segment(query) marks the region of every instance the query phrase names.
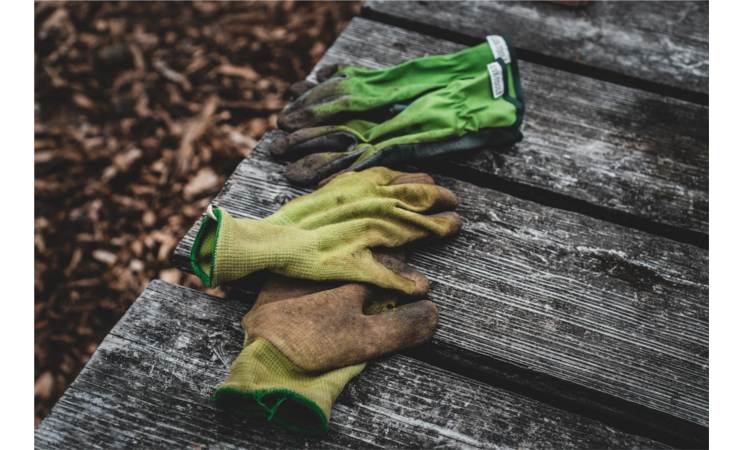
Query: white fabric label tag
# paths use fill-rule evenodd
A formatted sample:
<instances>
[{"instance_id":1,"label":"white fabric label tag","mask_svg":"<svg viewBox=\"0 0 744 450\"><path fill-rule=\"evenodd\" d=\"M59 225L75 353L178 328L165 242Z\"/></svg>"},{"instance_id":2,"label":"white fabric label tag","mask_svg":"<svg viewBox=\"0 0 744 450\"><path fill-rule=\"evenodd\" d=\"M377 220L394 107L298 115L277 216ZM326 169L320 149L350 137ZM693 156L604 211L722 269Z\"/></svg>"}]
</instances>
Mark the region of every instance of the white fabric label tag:
<instances>
[{"instance_id":1,"label":"white fabric label tag","mask_svg":"<svg viewBox=\"0 0 744 450\"><path fill-rule=\"evenodd\" d=\"M502 58L506 64L510 64L511 60L509 50L506 42L503 37L496 35L492 35L487 37L487 41L491 49L494 59Z\"/></svg>"},{"instance_id":2,"label":"white fabric label tag","mask_svg":"<svg viewBox=\"0 0 744 450\"><path fill-rule=\"evenodd\" d=\"M491 84L493 95L495 99L502 97L504 93L503 71L501 65L497 62L493 62L495 63L488 64L487 68L490 76Z\"/></svg>"}]
</instances>

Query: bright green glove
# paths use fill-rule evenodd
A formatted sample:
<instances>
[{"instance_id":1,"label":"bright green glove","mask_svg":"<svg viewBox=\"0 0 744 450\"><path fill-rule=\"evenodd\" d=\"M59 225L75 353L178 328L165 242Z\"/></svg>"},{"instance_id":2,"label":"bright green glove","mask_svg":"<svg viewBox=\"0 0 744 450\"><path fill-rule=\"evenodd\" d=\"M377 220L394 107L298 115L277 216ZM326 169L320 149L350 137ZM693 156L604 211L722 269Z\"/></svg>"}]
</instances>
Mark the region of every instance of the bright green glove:
<instances>
[{"instance_id":1,"label":"bright green glove","mask_svg":"<svg viewBox=\"0 0 744 450\"><path fill-rule=\"evenodd\" d=\"M450 236L458 231L462 223L458 214L452 212L459 201L450 190L435 185L429 176L422 174L405 174L380 167L364 171L344 174L317 191L292 200L270 216L261 220L235 219L224 210L216 210L203 221L191 252L191 264L195 273L209 286L236 280L262 269L296 278L316 280L335 280L363 282L416 295L425 293L428 289L428 281L424 275L412 268L392 269L376 258L371 249L378 247L395 248L421 238Z\"/></svg>"},{"instance_id":2,"label":"bright green glove","mask_svg":"<svg viewBox=\"0 0 744 450\"><path fill-rule=\"evenodd\" d=\"M499 36L488 36L486 43L450 55L438 55L415 59L393 67L375 70L356 67L344 67L336 65L324 67L318 74L320 84L307 90L281 113L278 119L278 126L283 130L292 131L329 123L343 123L360 114L378 112L382 108L398 104L406 104L426 93L446 86L455 80L471 78L481 74L486 65L500 58L513 68L514 76L518 78L515 52L508 38ZM299 82L291 88L297 94L308 87L307 83ZM389 112L383 111L379 121L390 117Z\"/></svg>"},{"instance_id":3,"label":"bright green glove","mask_svg":"<svg viewBox=\"0 0 744 450\"><path fill-rule=\"evenodd\" d=\"M290 181L303 185L313 185L333 175L347 171L360 170L377 165L388 165L418 160L438 155L479 149L488 146L502 146L521 141L522 135L520 129L523 112L521 88L518 80L510 76L510 68L500 59L486 66L482 66L480 76L453 81L445 87L418 98L396 116L380 124L367 121L355 120L339 126L328 126L304 129L273 141L269 150L275 155L292 159L305 156L286 167L285 174Z\"/></svg>"}]
</instances>

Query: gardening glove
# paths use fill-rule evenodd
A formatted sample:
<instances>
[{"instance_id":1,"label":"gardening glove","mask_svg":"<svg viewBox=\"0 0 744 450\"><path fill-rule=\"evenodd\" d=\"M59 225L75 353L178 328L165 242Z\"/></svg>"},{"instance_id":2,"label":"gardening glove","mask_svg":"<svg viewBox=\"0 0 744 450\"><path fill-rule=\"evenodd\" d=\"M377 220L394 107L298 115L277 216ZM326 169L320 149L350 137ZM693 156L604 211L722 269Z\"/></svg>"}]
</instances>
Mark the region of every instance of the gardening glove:
<instances>
[{"instance_id":1,"label":"gardening glove","mask_svg":"<svg viewBox=\"0 0 744 450\"><path fill-rule=\"evenodd\" d=\"M459 201L450 190L435 185L430 176L423 174L406 174L379 167L361 172L344 174L317 191L294 199L267 218L259 220L233 218L226 210L213 210L213 217L207 216L202 223L191 252L191 268L209 287L239 279L259 270L266 269L274 273L302 279L364 282L414 295L424 294L428 289L428 281L423 274L405 265L393 265L370 250L377 247L395 248L422 238L451 236L461 228L461 217L453 211Z\"/></svg>"},{"instance_id":2,"label":"gardening glove","mask_svg":"<svg viewBox=\"0 0 744 450\"><path fill-rule=\"evenodd\" d=\"M379 124L368 121L354 120L345 124L304 129L274 140L269 148L274 155L291 159L302 158L285 168L285 175L292 182L302 185L314 185L336 174L348 171L361 170L378 165L389 165L417 160L448 153L468 151L495 145L502 146L522 141L520 128L523 112L521 89L517 80L510 77L508 68L500 58L495 62L481 68L481 74L472 78L452 81L449 85L418 98L396 116Z\"/></svg>"},{"instance_id":3,"label":"gardening glove","mask_svg":"<svg viewBox=\"0 0 744 450\"><path fill-rule=\"evenodd\" d=\"M275 275L267 281L254 306L242 321L246 335L244 349L233 364L228 380L217 389L214 398L219 405L240 414L265 418L298 433L320 436L328 431L331 407L347 383L364 369L367 360L420 344L430 339L438 320L437 307L429 301L420 301L396 308L398 294L361 284L349 284L338 287L329 284L281 277Z\"/></svg>"},{"instance_id":4,"label":"gardening glove","mask_svg":"<svg viewBox=\"0 0 744 450\"><path fill-rule=\"evenodd\" d=\"M512 63L516 74L516 55L508 38L494 35L487 37L487 42L453 54L431 56L411 60L396 66L377 70L339 65L332 65L322 68L317 75L320 84L314 87L306 82L295 83L290 89L293 93L301 95L279 115L277 123L280 128L287 132L329 123L342 123L350 120L351 116L385 113L385 109L395 105L406 104L426 93L446 86L455 80L471 78L480 74L486 65L500 58L511 68ZM385 115L393 114L399 110L398 105Z\"/></svg>"}]
</instances>

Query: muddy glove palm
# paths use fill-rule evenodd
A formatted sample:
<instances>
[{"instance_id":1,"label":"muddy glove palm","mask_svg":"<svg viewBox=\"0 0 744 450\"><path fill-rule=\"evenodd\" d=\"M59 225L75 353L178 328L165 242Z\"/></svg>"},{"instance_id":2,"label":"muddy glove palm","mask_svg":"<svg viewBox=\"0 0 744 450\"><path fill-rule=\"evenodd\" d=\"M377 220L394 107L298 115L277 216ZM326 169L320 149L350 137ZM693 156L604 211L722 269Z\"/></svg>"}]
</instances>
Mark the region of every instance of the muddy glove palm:
<instances>
[{"instance_id":1,"label":"muddy glove palm","mask_svg":"<svg viewBox=\"0 0 744 450\"><path fill-rule=\"evenodd\" d=\"M250 312L244 317L242 324L246 334L244 349L233 364L229 378L215 393L215 400L220 405L241 414L265 418L301 434L319 435L327 432L332 405L347 383L363 370L368 360L425 342L431 337L438 320L437 307L429 301L422 301L396 308L397 294L357 283L336 287L320 283L274 276L267 283Z\"/></svg>"},{"instance_id":2,"label":"muddy glove palm","mask_svg":"<svg viewBox=\"0 0 744 450\"><path fill-rule=\"evenodd\" d=\"M380 167L361 172L344 174L317 191L294 199L267 218L259 220L233 218L225 210L215 209L213 218L204 218L191 252L191 268L209 287L236 280L256 271L266 269L275 273L301 279L365 282L411 294L422 294L428 290L428 281L420 272L408 267L391 266L372 253L371 249L378 247L394 248L422 238L451 236L461 228L461 217L452 211L458 203L456 196L447 189L434 185L431 177L423 174L405 174Z\"/></svg>"},{"instance_id":3,"label":"muddy glove palm","mask_svg":"<svg viewBox=\"0 0 744 450\"><path fill-rule=\"evenodd\" d=\"M418 98L399 114L383 123L355 120L339 126L325 126L301 130L273 141L269 148L274 155L291 159L302 158L285 168L285 174L290 181L303 185L313 185L335 174L351 170L360 170L377 165L387 165L412 161L443 154L473 150L489 145L508 145L519 141L523 138L520 130L523 108L519 83L509 76L509 71L502 59L481 68L481 74L472 78L454 81L445 87Z\"/></svg>"},{"instance_id":4,"label":"muddy glove palm","mask_svg":"<svg viewBox=\"0 0 744 450\"><path fill-rule=\"evenodd\" d=\"M444 87L456 80L472 78L481 74L485 66L500 58L517 74L516 55L508 38L494 35L487 38L487 42L453 54L437 55L414 59L393 67L374 69L336 65L326 66L318 72L319 85L312 87L305 82L296 83L291 90L301 95L279 115L278 124L281 129L289 131L331 123L343 123L355 116L375 115L385 120L399 108L394 107L392 112L384 111L394 105L407 104L424 94Z\"/></svg>"}]
</instances>

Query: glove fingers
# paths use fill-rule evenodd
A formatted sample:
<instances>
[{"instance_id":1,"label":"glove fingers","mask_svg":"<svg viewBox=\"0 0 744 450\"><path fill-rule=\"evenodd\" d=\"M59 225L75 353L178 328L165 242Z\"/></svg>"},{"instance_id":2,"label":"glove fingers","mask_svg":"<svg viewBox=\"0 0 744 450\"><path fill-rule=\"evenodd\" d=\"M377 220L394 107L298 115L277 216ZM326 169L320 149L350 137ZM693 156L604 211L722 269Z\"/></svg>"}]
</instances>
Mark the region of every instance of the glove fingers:
<instances>
[{"instance_id":1,"label":"glove fingers","mask_svg":"<svg viewBox=\"0 0 744 450\"><path fill-rule=\"evenodd\" d=\"M372 251L372 256L374 260L381 264L387 269L397 275L407 280L413 281L418 290L425 292L427 292L429 288L429 280L424 274L408 265L402 260L381 251Z\"/></svg>"},{"instance_id":2,"label":"glove fingers","mask_svg":"<svg viewBox=\"0 0 744 450\"><path fill-rule=\"evenodd\" d=\"M293 363L306 372L317 372L352 365L405 348L420 344L430 338L438 321L437 307L429 301L421 301L395 309L390 309L375 315L363 315L362 304L384 301L387 297L394 298L393 294L362 284L351 283L332 290L296 298L281 304L266 305L247 314L243 321L249 339L261 338L268 341Z\"/></svg>"},{"instance_id":3,"label":"glove fingers","mask_svg":"<svg viewBox=\"0 0 744 450\"><path fill-rule=\"evenodd\" d=\"M372 349L368 355L370 359L385 355L422 344L430 339L438 323L439 316L437 306L429 300L422 300L413 303L401 306L379 314L366 316L368 332L364 337L364 341Z\"/></svg>"},{"instance_id":4,"label":"glove fingers","mask_svg":"<svg viewBox=\"0 0 744 450\"><path fill-rule=\"evenodd\" d=\"M375 254L368 249L364 249L364 251L355 255L353 260L347 262L355 273L360 275L362 279L356 280L361 282L370 283L382 288L391 289L405 293L409 295L422 295L429 291L429 282L425 275L413 268L399 261L393 261L385 259L378 260L380 253Z\"/></svg>"},{"instance_id":5,"label":"glove fingers","mask_svg":"<svg viewBox=\"0 0 744 450\"><path fill-rule=\"evenodd\" d=\"M433 214L425 217L435 225L431 230L435 231L435 235L440 238L444 238L449 237L457 233L462 228L463 222L460 215L453 211L446 211L439 213Z\"/></svg>"},{"instance_id":6,"label":"glove fingers","mask_svg":"<svg viewBox=\"0 0 744 450\"><path fill-rule=\"evenodd\" d=\"M456 234L462 227L462 218L455 212L449 211L428 215L418 213L399 208L393 208L392 217L386 217L384 220L386 231L398 235L378 236L370 246L387 246L385 247L404 245L419 239L430 237L445 238ZM392 236L396 236L396 240L390 241Z\"/></svg>"},{"instance_id":7,"label":"glove fingers","mask_svg":"<svg viewBox=\"0 0 744 450\"><path fill-rule=\"evenodd\" d=\"M391 181L388 186L400 185L405 184L421 184L434 185L435 183L433 178L427 174L423 173L403 173Z\"/></svg>"},{"instance_id":8,"label":"glove fingers","mask_svg":"<svg viewBox=\"0 0 744 450\"><path fill-rule=\"evenodd\" d=\"M399 206L409 211L422 212L428 211L433 213L434 212L453 210L457 207L459 203L458 199L454 193L448 189L435 185L409 184L402 184L398 185L381 187L381 191L386 197L395 199L399 201Z\"/></svg>"},{"instance_id":9,"label":"glove fingers","mask_svg":"<svg viewBox=\"0 0 744 450\"><path fill-rule=\"evenodd\" d=\"M301 96L311 89L317 85L305 80L298 82L294 83L290 86L289 91L293 98L297 98Z\"/></svg>"},{"instance_id":10,"label":"glove fingers","mask_svg":"<svg viewBox=\"0 0 744 450\"><path fill-rule=\"evenodd\" d=\"M320 68L316 74L316 78L317 78L319 82L324 82L331 78L334 75L344 67L339 64L329 64L324 66Z\"/></svg>"},{"instance_id":11,"label":"glove fingers","mask_svg":"<svg viewBox=\"0 0 744 450\"><path fill-rule=\"evenodd\" d=\"M277 124L280 129L287 131L295 131L304 128L312 127L327 121L334 115L340 111L347 109L342 104L332 105L327 104L350 96L350 94L343 92L339 83L344 78L333 78L307 91L281 112L277 120ZM322 105L325 107L317 108Z\"/></svg>"},{"instance_id":12,"label":"glove fingers","mask_svg":"<svg viewBox=\"0 0 744 450\"><path fill-rule=\"evenodd\" d=\"M351 151L356 147L359 142L356 136L348 132L342 131L340 127L336 126L324 126L305 129L278 138L272 141L269 147L270 152L275 156L293 160L318 152L346 152Z\"/></svg>"},{"instance_id":13,"label":"glove fingers","mask_svg":"<svg viewBox=\"0 0 744 450\"><path fill-rule=\"evenodd\" d=\"M373 250L373 254L377 255L381 255L381 257L386 258L392 258L396 260L401 262L405 262L406 256L405 249L401 248L381 248Z\"/></svg>"},{"instance_id":14,"label":"glove fingers","mask_svg":"<svg viewBox=\"0 0 744 450\"><path fill-rule=\"evenodd\" d=\"M395 172L383 167L382 168L392 173L392 175L382 176L376 175L375 177L377 184L390 186L404 184L422 184L433 185L435 182L432 177L424 173L407 173ZM322 180L319 184L321 187L326 185L336 177L342 174L353 170L353 165L348 169L337 173L326 179ZM365 173L368 171L377 169L382 166L378 166L361 171L358 173Z\"/></svg>"},{"instance_id":15,"label":"glove fingers","mask_svg":"<svg viewBox=\"0 0 744 450\"><path fill-rule=\"evenodd\" d=\"M334 281L317 281L293 278L275 274L271 274L266 281L263 286L252 309L256 309L264 305L276 302L299 297L336 288L340 282Z\"/></svg>"},{"instance_id":16,"label":"glove fingers","mask_svg":"<svg viewBox=\"0 0 744 450\"><path fill-rule=\"evenodd\" d=\"M333 184L348 182L354 185L367 181L374 183L379 186L386 186L393 180L404 173L392 170L382 166L376 166L360 172L347 172L342 175L337 176L333 181ZM368 147L362 150L366 151Z\"/></svg>"},{"instance_id":17,"label":"glove fingers","mask_svg":"<svg viewBox=\"0 0 744 450\"><path fill-rule=\"evenodd\" d=\"M346 168L352 164L363 150L358 151L335 153L331 152L327 153L313 153L289 165L285 169L285 175L288 180L302 186L310 186L315 185L322 180L327 177Z\"/></svg>"},{"instance_id":18,"label":"glove fingers","mask_svg":"<svg viewBox=\"0 0 744 450\"><path fill-rule=\"evenodd\" d=\"M363 334L362 307L367 299L373 297L374 290L371 286L357 283L349 283L335 289L292 299L278 304L270 304L251 311L243 318L243 326L247 331L249 339L260 338L266 339L302 370L310 372L325 370L351 365L365 360L364 347L360 348L357 337Z\"/></svg>"}]
</instances>

